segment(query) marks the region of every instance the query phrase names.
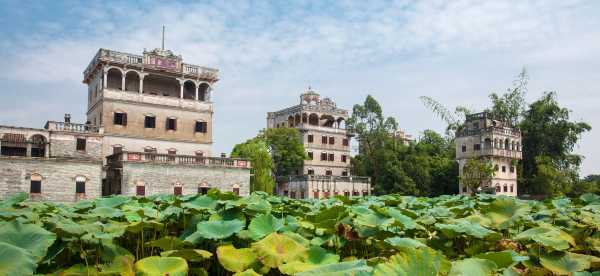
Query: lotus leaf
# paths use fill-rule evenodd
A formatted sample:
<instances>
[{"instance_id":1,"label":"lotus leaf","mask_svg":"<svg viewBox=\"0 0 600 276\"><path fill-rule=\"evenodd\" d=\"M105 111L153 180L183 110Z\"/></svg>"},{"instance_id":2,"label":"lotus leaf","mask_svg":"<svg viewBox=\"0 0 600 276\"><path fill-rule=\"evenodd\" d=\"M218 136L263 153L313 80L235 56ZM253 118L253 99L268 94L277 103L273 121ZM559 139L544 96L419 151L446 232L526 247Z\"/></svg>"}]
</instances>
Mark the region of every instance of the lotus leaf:
<instances>
[{"instance_id":1,"label":"lotus leaf","mask_svg":"<svg viewBox=\"0 0 600 276\"><path fill-rule=\"evenodd\" d=\"M217 256L220 264L226 269L232 272L242 272L249 268L257 262L257 257L253 250L249 248L245 248L237 249L232 245L226 245L217 247Z\"/></svg>"},{"instance_id":2,"label":"lotus leaf","mask_svg":"<svg viewBox=\"0 0 600 276\"><path fill-rule=\"evenodd\" d=\"M245 224L243 221L235 220L231 220L229 221L205 221L197 223L197 232L202 238L209 239L218 240L227 238L238 232L244 228Z\"/></svg>"},{"instance_id":3,"label":"lotus leaf","mask_svg":"<svg viewBox=\"0 0 600 276\"><path fill-rule=\"evenodd\" d=\"M263 214L253 218L249 225L248 230L250 231L251 235L250 235L253 240L259 240L265 236L271 233L276 232L284 226L281 220L276 218L270 214Z\"/></svg>"},{"instance_id":4,"label":"lotus leaf","mask_svg":"<svg viewBox=\"0 0 600 276\"><path fill-rule=\"evenodd\" d=\"M33 275L35 270L37 266L36 258L32 256L30 252L23 248L18 247L12 244L7 243L0 241L0 275L13 275L17 276L22 275Z\"/></svg>"},{"instance_id":5,"label":"lotus leaf","mask_svg":"<svg viewBox=\"0 0 600 276\"><path fill-rule=\"evenodd\" d=\"M318 266L323 265L338 263L340 258L339 255L329 253L324 249L317 246L312 246L308 251L308 256L306 260L300 261L293 261L279 266L279 270L284 274L293 275L300 272L312 269Z\"/></svg>"},{"instance_id":6,"label":"lotus leaf","mask_svg":"<svg viewBox=\"0 0 600 276\"><path fill-rule=\"evenodd\" d=\"M183 258L188 261L193 262L198 262L211 258L213 254L205 250L197 249L178 249L180 250L175 250L163 251L160 256L167 257L179 257Z\"/></svg>"},{"instance_id":7,"label":"lotus leaf","mask_svg":"<svg viewBox=\"0 0 600 276\"><path fill-rule=\"evenodd\" d=\"M596 262L600 261L598 257L567 252L552 252L554 253L547 254L540 256L540 262L542 266L550 270L555 273L560 274L567 274L585 270L589 268L592 262Z\"/></svg>"},{"instance_id":8,"label":"lotus leaf","mask_svg":"<svg viewBox=\"0 0 600 276\"><path fill-rule=\"evenodd\" d=\"M454 262L450 271L449 276L479 275L489 275L489 276L493 275L497 268L496 264L492 260L474 258L466 259Z\"/></svg>"},{"instance_id":9,"label":"lotus leaf","mask_svg":"<svg viewBox=\"0 0 600 276\"><path fill-rule=\"evenodd\" d=\"M419 241L414 239L409 238L405 238L397 237L398 236L390 238L385 239L385 243L386 242L392 246L398 248L409 248L411 249L416 248L427 247L426 245Z\"/></svg>"},{"instance_id":10,"label":"lotus leaf","mask_svg":"<svg viewBox=\"0 0 600 276\"><path fill-rule=\"evenodd\" d=\"M449 224L444 224L438 223L434 225L439 229L446 235L451 238L459 234L463 234L474 237L482 239L487 237L495 233L495 232L488 229L476 223L471 222L463 219L458 219Z\"/></svg>"},{"instance_id":11,"label":"lotus leaf","mask_svg":"<svg viewBox=\"0 0 600 276\"><path fill-rule=\"evenodd\" d=\"M294 240L284 235L276 233L272 233L260 241L253 243L252 248L257 254L260 261L267 266L272 268L276 268L284 263L302 259L306 256L307 249Z\"/></svg>"},{"instance_id":12,"label":"lotus leaf","mask_svg":"<svg viewBox=\"0 0 600 276\"><path fill-rule=\"evenodd\" d=\"M368 266L365 260L357 260L355 261L351 261L319 266L315 268L302 272L296 274L296 276L318 276L322 275L335 276L349 275L360 276L366 276L371 275L372 267Z\"/></svg>"},{"instance_id":13,"label":"lotus leaf","mask_svg":"<svg viewBox=\"0 0 600 276\"><path fill-rule=\"evenodd\" d=\"M532 240L537 242L545 246L550 247L556 250L567 250L569 247L569 245L575 246L575 242L574 238L567 233L556 227L549 225L545 225L538 227L532 228L518 234L515 238L517 240Z\"/></svg>"},{"instance_id":14,"label":"lotus leaf","mask_svg":"<svg viewBox=\"0 0 600 276\"><path fill-rule=\"evenodd\" d=\"M165 251L168 251L180 248L183 244L183 241L176 237L170 236L166 236L159 239L148 242L146 243L150 246L157 247Z\"/></svg>"},{"instance_id":15,"label":"lotus leaf","mask_svg":"<svg viewBox=\"0 0 600 276\"><path fill-rule=\"evenodd\" d=\"M149 257L139 260L135 264L136 275L147 276L165 275L174 276L186 276L188 272L188 267L187 263L184 258L176 257L160 257L152 256L154 257Z\"/></svg>"},{"instance_id":16,"label":"lotus leaf","mask_svg":"<svg viewBox=\"0 0 600 276\"><path fill-rule=\"evenodd\" d=\"M521 203L516 199L509 197L498 197L489 204L489 205L482 208L482 214L490 219L493 227L499 229L505 229L510 226L517 221L519 217L525 215L530 211L530 207L526 204Z\"/></svg>"},{"instance_id":17,"label":"lotus leaf","mask_svg":"<svg viewBox=\"0 0 600 276\"><path fill-rule=\"evenodd\" d=\"M31 224L23 224L16 221L0 223L0 242L2 242L16 246L25 250L30 254L31 254L36 262L40 261L46 254L48 249L54 242L56 238L56 235L37 225Z\"/></svg>"},{"instance_id":18,"label":"lotus leaf","mask_svg":"<svg viewBox=\"0 0 600 276\"><path fill-rule=\"evenodd\" d=\"M515 265L520 262L525 261L530 257L518 255L515 251L511 250L505 250L507 251L495 252L491 252L480 254L475 256L475 258L483 259L487 259L495 262L498 268L504 268L511 267Z\"/></svg>"},{"instance_id":19,"label":"lotus leaf","mask_svg":"<svg viewBox=\"0 0 600 276\"><path fill-rule=\"evenodd\" d=\"M391 257L388 262L379 264L375 268L372 276L380 276L393 275L406 276L419 275L423 276L430 275L444 275L449 271L451 264L444 256L444 255L430 248L418 248L420 249L406 251Z\"/></svg>"},{"instance_id":20,"label":"lotus leaf","mask_svg":"<svg viewBox=\"0 0 600 276\"><path fill-rule=\"evenodd\" d=\"M256 273L253 269L249 269L242 272L238 272L233 274L233 276L259 276L262 274Z\"/></svg>"}]
</instances>

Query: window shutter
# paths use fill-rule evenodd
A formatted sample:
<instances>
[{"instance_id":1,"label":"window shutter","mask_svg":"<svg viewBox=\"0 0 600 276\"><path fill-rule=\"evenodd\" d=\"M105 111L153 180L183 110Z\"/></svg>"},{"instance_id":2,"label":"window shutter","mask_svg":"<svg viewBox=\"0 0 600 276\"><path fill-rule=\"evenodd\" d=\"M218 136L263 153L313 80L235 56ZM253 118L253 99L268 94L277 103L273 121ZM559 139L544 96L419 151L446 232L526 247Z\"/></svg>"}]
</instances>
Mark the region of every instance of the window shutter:
<instances>
[{"instance_id":1,"label":"window shutter","mask_svg":"<svg viewBox=\"0 0 600 276\"><path fill-rule=\"evenodd\" d=\"M177 119L173 119L173 129L176 130L177 130Z\"/></svg>"},{"instance_id":2,"label":"window shutter","mask_svg":"<svg viewBox=\"0 0 600 276\"><path fill-rule=\"evenodd\" d=\"M123 113L122 118L122 125L125 126L127 125L127 113Z\"/></svg>"}]
</instances>

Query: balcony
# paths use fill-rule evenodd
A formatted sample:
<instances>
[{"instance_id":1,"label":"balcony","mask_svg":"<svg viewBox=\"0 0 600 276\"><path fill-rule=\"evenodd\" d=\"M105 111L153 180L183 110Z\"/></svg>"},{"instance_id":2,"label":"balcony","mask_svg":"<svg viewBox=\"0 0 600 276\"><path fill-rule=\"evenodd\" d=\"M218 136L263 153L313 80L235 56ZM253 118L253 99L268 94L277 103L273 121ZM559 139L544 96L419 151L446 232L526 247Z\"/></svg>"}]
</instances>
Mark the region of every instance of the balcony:
<instances>
[{"instance_id":1,"label":"balcony","mask_svg":"<svg viewBox=\"0 0 600 276\"><path fill-rule=\"evenodd\" d=\"M521 131L515 128L503 127L487 127L489 128L471 129L466 129L460 130L456 132L456 137L462 137L480 135L489 134L493 134L513 137L516 138L521 138Z\"/></svg>"},{"instance_id":2,"label":"balcony","mask_svg":"<svg viewBox=\"0 0 600 276\"><path fill-rule=\"evenodd\" d=\"M83 74L85 79L93 71L100 62L106 62L122 64L137 67L143 67L147 69L151 69L155 68L181 74L189 75L192 78L198 78L216 80L218 79L218 70L216 69L183 63L180 63L181 66L176 66L171 68L161 67L155 64L147 63L148 62L145 56L121 52L105 49L99 49L99 50L84 71ZM181 60L180 55L178 60Z\"/></svg>"},{"instance_id":3,"label":"balcony","mask_svg":"<svg viewBox=\"0 0 600 276\"><path fill-rule=\"evenodd\" d=\"M50 131L72 132L79 133L97 133L101 134L102 132L101 127L93 125L87 124L70 123L62 122L48 121L44 128Z\"/></svg>"},{"instance_id":4,"label":"balcony","mask_svg":"<svg viewBox=\"0 0 600 276\"><path fill-rule=\"evenodd\" d=\"M302 123L295 126L293 127L297 127L300 131L313 131L330 133L334 134L338 134L347 135L348 133L347 129L343 128L328 127L316 125L314 125L307 123Z\"/></svg>"},{"instance_id":5,"label":"balcony","mask_svg":"<svg viewBox=\"0 0 600 276\"><path fill-rule=\"evenodd\" d=\"M476 157L484 157L482 156L491 157L503 157L513 159L522 159L522 153L521 151L492 148L483 149L478 151L458 152L456 157L459 159L471 158Z\"/></svg>"},{"instance_id":6,"label":"balcony","mask_svg":"<svg viewBox=\"0 0 600 276\"><path fill-rule=\"evenodd\" d=\"M191 109L197 111L201 111L212 112L212 105L208 102L197 101L193 99L185 99L174 97L170 97L157 95L145 94L146 93L141 94L137 92L116 90L112 89L104 89L104 99L110 99L131 102L158 105L165 105L178 108Z\"/></svg>"},{"instance_id":7,"label":"balcony","mask_svg":"<svg viewBox=\"0 0 600 276\"><path fill-rule=\"evenodd\" d=\"M122 167L123 162L132 163L161 164L170 165L198 166L205 167L217 167L230 168L251 169L251 163L247 160L230 158L208 157L185 155L180 155L164 154L140 152L136 152L122 151L124 152L114 154L107 157L107 164L111 167Z\"/></svg>"}]
</instances>

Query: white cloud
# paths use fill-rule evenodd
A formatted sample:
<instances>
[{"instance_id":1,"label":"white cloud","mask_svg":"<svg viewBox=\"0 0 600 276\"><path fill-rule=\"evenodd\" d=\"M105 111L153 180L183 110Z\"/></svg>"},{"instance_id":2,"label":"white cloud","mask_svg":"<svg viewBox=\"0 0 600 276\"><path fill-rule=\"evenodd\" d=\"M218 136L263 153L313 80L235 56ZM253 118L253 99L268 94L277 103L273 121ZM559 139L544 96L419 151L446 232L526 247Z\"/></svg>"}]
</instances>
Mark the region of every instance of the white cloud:
<instances>
[{"instance_id":1,"label":"white cloud","mask_svg":"<svg viewBox=\"0 0 600 276\"><path fill-rule=\"evenodd\" d=\"M502 91L524 64L530 68L532 83L549 85L536 85L530 91L555 90L570 95L566 101L575 114L593 125L599 113L589 106L598 99L597 67L600 62L600 21L597 16L599 5L592 1L445 1L395 2L379 1L366 5L362 2L346 1L332 5L316 2L256 2L227 1L209 4L151 3L143 7L119 2L91 2L82 7L74 7L66 12L74 18L69 25L50 16L33 29L0 44L5 70L0 87L24 94L38 93L39 98L31 101L59 107L64 99L51 98L59 91L70 98L69 103L85 104L84 87L75 88L73 84L81 81L81 73L99 47L135 53L159 46L161 24L167 25L166 45L189 62L221 69L222 77L216 92L216 152L227 151L243 137L250 137L265 124L265 112L296 103L298 93L311 84L347 107L362 101L366 93L373 93L383 104L386 111L400 118L400 122L413 133L432 127L440 130L441 126L418 101L418 95L431 95L451 105L467 104L480 109L486 104L489 91ZM581 149L590 157L585 164L585 173L598 172L597 144L586 136ZM7 103L0 103L0 124L10 120L27 125L39 125L44 118L26 118L7 114ZM63 111L44 110L40 115L55 117ZM45 87L44 91L31 91L32 86Z\"/></svg>"}]
</instances>

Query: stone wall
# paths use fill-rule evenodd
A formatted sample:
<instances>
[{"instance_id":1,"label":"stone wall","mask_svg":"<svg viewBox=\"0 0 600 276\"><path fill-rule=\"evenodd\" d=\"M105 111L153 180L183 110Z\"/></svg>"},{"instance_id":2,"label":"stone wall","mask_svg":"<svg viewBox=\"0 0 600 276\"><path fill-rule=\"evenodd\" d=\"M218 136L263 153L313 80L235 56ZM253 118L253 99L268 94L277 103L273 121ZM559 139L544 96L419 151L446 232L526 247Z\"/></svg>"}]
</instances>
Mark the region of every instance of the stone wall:
<instances>
[{"instance_id":1,"label":"stone wall","mask_svg":"<svg viewBox=\"0 0 600 276\"><path fill-rule=\"evenodd\" d=\"M102 153L102 137L98 135L90 135L71 133L52 132L50 143L50 157L62 157L85 158L89 158L101 160L103 158ZM80 151L76 150L76 144L77 138L81 138L86 139L86 146L85 151Z\"/></svg>"},{"instance_id":2,"label":"stone wall","mask_svg":"<svg viewBox=\"0 0 600 276\"><path fill-rule=\"evenodd\" d=\"M0 157L0 198L5 198L17 192L30 192L31 176L36 174L42 177L41 186L41 194L31 196L32 200L41 200L63 202L71 202L80 199L92 199L100 196L101 192L101 175L102 165L100 161L89 161L69 159L49 158L5 157ZM75 192L75 177L82 176L86 178L85 191L85 196L78 198Z\"/></svg>"},{"instance_id":3,"label":"stone wall","mask_svg":"<svg viewBox=\"0 0 600 276\"><path fill-rule=\"evenodd\" d=\"M222 191L232 191L234 187L239 187L239 196L245 196L249 195L250 189L250 169L233 168L208 167L177 164L179 165L161 164L141 163L123 162L121 190L122 194L131 196L136 195L136 185L145 185L145 195L164 194L174 194L174 186L182 186L182 194L196 194L200 185L206 184L210 188L217 188Z\"/></svg>"}]
</instances>

